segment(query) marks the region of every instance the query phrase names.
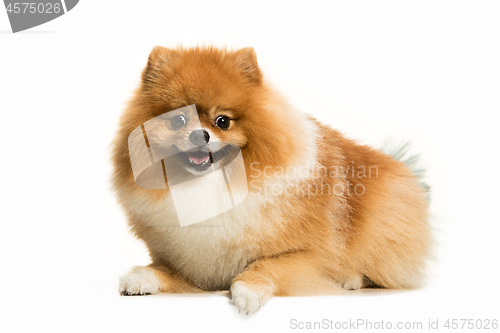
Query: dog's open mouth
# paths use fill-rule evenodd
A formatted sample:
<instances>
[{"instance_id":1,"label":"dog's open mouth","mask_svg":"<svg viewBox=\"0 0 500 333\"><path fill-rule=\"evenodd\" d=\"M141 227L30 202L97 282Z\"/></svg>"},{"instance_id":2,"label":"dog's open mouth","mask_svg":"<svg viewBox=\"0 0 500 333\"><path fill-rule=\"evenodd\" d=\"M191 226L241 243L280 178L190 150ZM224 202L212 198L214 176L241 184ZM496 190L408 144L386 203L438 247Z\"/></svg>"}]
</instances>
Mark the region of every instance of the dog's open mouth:
<instances>
[{"instance_id":1,"label":"dog's open mouth","mask_svg":"<svg viewBox=\"0 0 500 333\"><path fill-rule=\"evenodd\" d=\"M188 159L191 164L197 166L201 166L206 165L210 163L210 153L200 151L198 152L190 152L186 153Z\"/></svg>"},{"instance_id":2,"label":"dog's open mouth","mask_svg":"<svg viewBox=\"0 0 500 333\"><path fill-rule=\"evenodd\" d=\"M186 170L192 173L193 171L197 173L204 172L210 168L213 162L211 157L211 153L205 149L200 149L198 148L193 150L181 152L177 154L178 159Z\"/></svg>"},{"instance_id":3,"label":"dog's open mouth","mask_svg":"<svg viewBox=\"0 0 500 333\"><path fill-rule=\"evenodd\" d=\"M218 144L211 144L210 148L215 150L211 151L205 148L198 148L191 150L178 153L177 155L180 161L189 172L195 171L193 172L200 173L206 171L214 164L228 157L228 160L232 160L231 156L234 151L235 152L234 148L229 144L222 145Z\"/></svg>"}]
</instances>

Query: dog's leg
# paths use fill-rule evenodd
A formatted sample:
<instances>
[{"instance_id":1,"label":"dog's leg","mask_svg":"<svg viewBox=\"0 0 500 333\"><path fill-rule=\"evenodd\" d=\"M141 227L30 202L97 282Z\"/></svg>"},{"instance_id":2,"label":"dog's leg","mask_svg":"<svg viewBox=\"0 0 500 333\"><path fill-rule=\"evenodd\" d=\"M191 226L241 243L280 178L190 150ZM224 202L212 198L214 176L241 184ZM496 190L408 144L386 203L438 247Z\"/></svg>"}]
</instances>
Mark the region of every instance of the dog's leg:
<instances>
[{"instance_id":1,"label":"dog's leg","mask_svg":"<svg viewBox=\"0 0 500 333\"><path fill-rule=\"evenodd\" d=\"M300 252L286 253L276 257L266 257L252 263L241 273L234 278L231 288L232 299L234 303L240 311L247 314L253 312L262 306L273 296L286 296L309 295L330 293L341 288L340 284L336 282L328 272L321 267L326 267L323 259L306 252Z\"/></svg>"},{"instance_id":2,"label":"dog's leg","mask_svg":"<svg viewBox=\"0 0 500 333\"><path fill-rule=\"evenodd\" d=\"M146 295L155 294L160 292L175 293L198 293L203 291L188 281L178 273L168 267L161 264L152 264L146 267L142 266L136 266L127 274L120 278L119 289L121 295Z\"/></svg>"}]
</instances>

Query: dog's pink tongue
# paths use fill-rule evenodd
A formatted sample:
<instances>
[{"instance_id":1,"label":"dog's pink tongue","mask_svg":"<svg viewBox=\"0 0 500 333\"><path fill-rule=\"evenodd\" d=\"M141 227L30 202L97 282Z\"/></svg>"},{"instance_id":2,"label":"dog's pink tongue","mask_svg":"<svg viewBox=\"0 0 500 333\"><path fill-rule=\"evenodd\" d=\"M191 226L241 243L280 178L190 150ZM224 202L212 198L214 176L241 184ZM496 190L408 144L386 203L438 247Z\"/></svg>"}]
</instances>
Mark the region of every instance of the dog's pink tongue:
<instances>
[{"instance_id":1,"label":"dog's pink tongue","mask_svg":"<svg viewBox=\"0 0 500 333\"><path fill-rule=\"evenodd\" d=\"M207 154L206 156L200 157L189 156L189 159L196 164L200 164L208 160L209 158L209 157Z\"/></svg>"}]
</instances>

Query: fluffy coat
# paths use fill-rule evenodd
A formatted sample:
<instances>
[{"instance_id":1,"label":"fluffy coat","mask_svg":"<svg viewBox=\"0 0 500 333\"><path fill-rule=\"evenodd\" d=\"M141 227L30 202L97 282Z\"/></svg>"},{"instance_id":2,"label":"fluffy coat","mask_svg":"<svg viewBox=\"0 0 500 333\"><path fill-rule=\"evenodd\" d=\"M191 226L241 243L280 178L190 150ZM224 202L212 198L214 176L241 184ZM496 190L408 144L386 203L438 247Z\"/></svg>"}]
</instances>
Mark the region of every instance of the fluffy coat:
<instances>
[{"instance_id":1,"label":"fluffy coat","mask_svg":"<svg viewBox=\"0 0 500 333\"><path fill-rule=\"evenodd\" d=\"M136 294L199 292L230 289L235 306L247 313L254 311L273 296L308 295L329 293L339 288L356 289L365 287L414 288L420 283L431 243L426 189L420 186L418 177L403 163L379 151L347 139L338 132L297 111L265 81L257 63L255 52L250 48L234 51L212 48L172 49L156 47L151 53L139 87L122 116L113 146L113 186L133 233L147 245L153 263L146 267L135 267L132 272L120 279L120 292L125 295ZM127 139L132 130L146 121L166 112L195 103L203 127L219 140L237 144L241 149L246 168L249 194L245 200L234 209L206 221L182 228L178 225L174 206L168 190L147 190L136 186L132 173ZM233 120L228 130L223 131L214 126L213 119L222 112Z\"/></svg>"}]
</instances>

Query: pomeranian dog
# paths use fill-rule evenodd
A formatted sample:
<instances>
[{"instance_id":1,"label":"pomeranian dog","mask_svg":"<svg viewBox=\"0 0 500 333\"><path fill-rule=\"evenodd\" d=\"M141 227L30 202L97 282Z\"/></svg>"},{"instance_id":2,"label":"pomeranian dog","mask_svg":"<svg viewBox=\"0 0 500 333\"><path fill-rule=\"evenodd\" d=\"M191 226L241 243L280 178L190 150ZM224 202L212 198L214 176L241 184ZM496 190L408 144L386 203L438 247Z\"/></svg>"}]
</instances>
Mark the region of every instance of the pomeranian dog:
<instances>
[{"instance_id":1,"label":"pomeranian dog","mask_svg":"<svg viewBox=\"0 0 500 333\"><path fill-rule=\"evenodd\" d=\"M369 287L392 288L415 288L421 282L431 244L427 192L427 188L407 163L375 149L357 143L295 109L264 80L252 47L234 51L208 47L170 49L156 46L150 54L140 85L120 119L119 128L113 143L112 163L114 167L112 183L120 204L125 211L131 231L147 245L153 263L145 267L137 266L119 280L119 290L122 295L144 295L160 293L189 293L230 290L232 301L239 310L247 314L256 310L273 296L316 295ZM236 155L241 157L244 178L228 166L224 174L226 184L239 177L240 181L230 188L233 196L243 198L227 209L197 223L180 226L180 211L201 212L212 210L223 196L222 192L211 192L211 186L218 186L213 171L234 160ZM174 201L167 164L179 171L174 175L188 175L203 182L202 187L185 188L183 200ZM134 159L133 133L146 142L143 149L150 149L143 162ZM159 165L154 171L136 175L132 167L142 163ZM186 110L197 118L197 125L190 127ZM168 178L155 185L155 172ZM162 155L150 151L154 145L165 149ZM154 134L146 136L149 127L155 127ZM160 158L169 155L172 163ZM182 137L174 140L172 132Z\"/></svg>"}]
</instances>

